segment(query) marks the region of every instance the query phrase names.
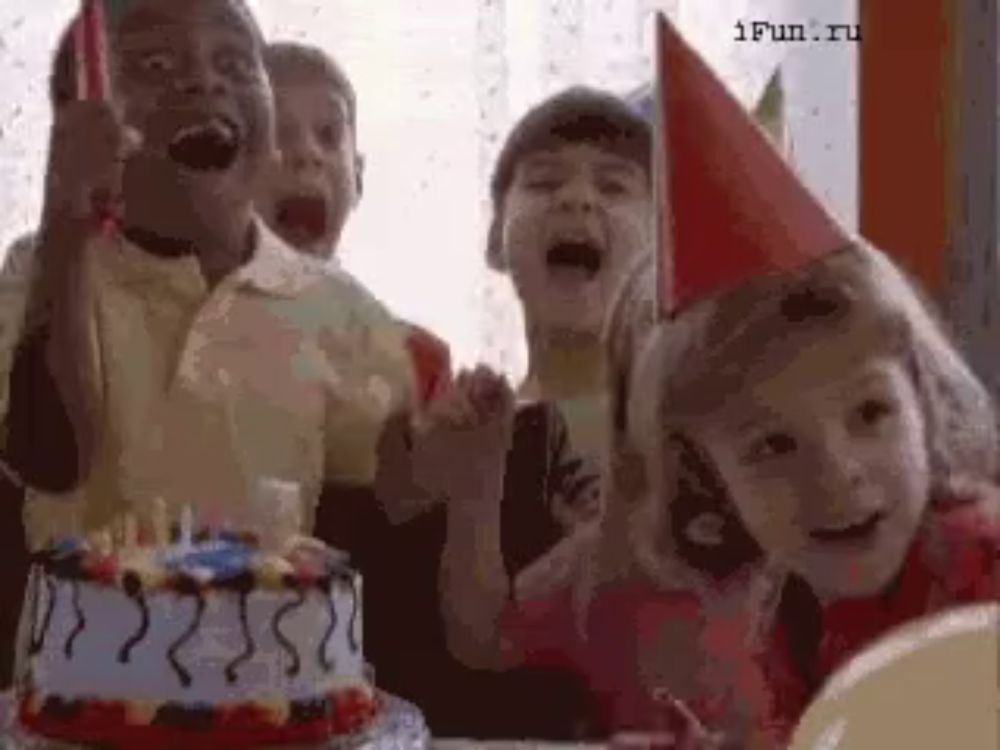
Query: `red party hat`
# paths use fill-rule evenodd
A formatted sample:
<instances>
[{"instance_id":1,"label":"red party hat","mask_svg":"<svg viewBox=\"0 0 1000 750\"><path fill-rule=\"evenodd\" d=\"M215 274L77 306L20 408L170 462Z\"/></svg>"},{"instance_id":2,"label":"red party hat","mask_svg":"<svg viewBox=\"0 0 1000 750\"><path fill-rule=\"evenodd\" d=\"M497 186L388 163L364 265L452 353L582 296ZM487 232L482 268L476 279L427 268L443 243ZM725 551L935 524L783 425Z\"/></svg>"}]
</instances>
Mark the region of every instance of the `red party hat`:
<instances>
[{"instance_id":1,"label":"red party hat","mask_svg":"<svg viewBox=\"0 0 1000 750\"><path fill-rule=\"evenodd\" d=\"M657 228L660 263L661 311L668 316L699 300L735 286L762 273L792 269L848 243L848 235L803 184L766 135L695 51L690 48L661 12L656 21L657 68L655 173L657 177Z\"/></svg>"}]
</instances>

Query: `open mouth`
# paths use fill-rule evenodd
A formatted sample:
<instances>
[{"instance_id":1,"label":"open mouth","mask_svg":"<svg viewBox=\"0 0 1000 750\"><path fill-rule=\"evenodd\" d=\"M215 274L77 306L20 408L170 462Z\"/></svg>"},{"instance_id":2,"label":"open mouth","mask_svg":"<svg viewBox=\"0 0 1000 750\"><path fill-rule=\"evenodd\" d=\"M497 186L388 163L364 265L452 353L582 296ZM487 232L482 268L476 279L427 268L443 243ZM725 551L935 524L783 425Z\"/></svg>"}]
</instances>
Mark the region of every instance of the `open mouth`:
<instances>
[{"instance_id":1,"label":"open mouth","mask_svg":"<svg viewBox=\"0 0 1000 750\"><path fill-rule=\"evenodd\" d=\"M226 170L232 166L238 154L240 145L240 131L233 122L223 117L213 117L212 119L184 128L177 133L168 145L168 154L173 161L190 170L204 172Z\"/></svg>"},{"instance_id":2,"label":"open mouth","mask_svg":"<svg viewBox=\"0 0 1000 750\"><path fill-rule=\"evenodd\" d=\"M812 530L809 535L815 540L826 543L839 543L860 541L869 538L876 530L885 517L884 512L875 512L861 521L843 526L825 528Z\"/></svg>"},{"instance_id":3,"label":"open mouth","mask_svg":"<svg viewBox=\"0 0 1000 750\"><path fill-rule=\"evenodd\" d=\"M275 220L279 228L289 241L296 243L307 243L321 239L327 233L327 204L325 198L315 195L292 195L281 199L276 203Z\"/></svg>"},{"instance_id":4,"label":"open mouth","mask_svg":"<svg viewBox=\"0 0 1000 750\"><path fill-rule=\"evenodd\" d=\"M601 270L603 263L603 253L601 249L592 243L585 241L560 241L549 248L546 257L546 264L550 272L558 273L567 272L581 275L587 280L593 279Z\"/></svg>"}]
</instances>

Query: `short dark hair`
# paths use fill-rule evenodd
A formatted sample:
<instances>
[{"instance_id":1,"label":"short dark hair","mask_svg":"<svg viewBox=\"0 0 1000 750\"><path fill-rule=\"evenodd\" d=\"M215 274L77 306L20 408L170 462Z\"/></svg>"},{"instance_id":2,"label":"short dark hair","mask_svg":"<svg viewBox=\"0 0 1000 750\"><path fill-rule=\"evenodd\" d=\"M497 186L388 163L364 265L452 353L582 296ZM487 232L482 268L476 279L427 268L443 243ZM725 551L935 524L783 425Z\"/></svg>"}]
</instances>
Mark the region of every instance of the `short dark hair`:
<instances>
[{"instance_id":1,"label":"short dark hair","mask_svg":"<svg viewBox=\"0 0 1000 750\"><path fill-rule=\"evenodd\" d=\"M352 131L356 131L356 115L357 105L355 89L348 76L340 64L329 54L317 47L291 41L281 41L268 44L265 51L265 63L274 83L275 71L280 67L296 68L328 84L338 92L344 99L348 109L348 119Z\"/></svg>"},{"instance_id":2,"label":"short dark hair","mask_svg":"<svg viewBox=\"0 0 1000 750\"><path fill-rule=\"evenodd\" d=\"M55 110L78 98L75 42L75 27L78 16L74 15L61 34L55 51L49 78L49 93L50 103ZM244 14L251 27L251 31L264 47L263 36L256 18L243 0L235 0L237 8ZM109 9L121 8L124 4L119 3Z\"/></svg>"},{"instance_id":3,"label":"short dark hair","mask_svg":"<svg viewBox=\"0 0 1000 750\"><path fill-rule=\"evenodd\" d=\"M497 159L490 184L493 217L488 239L488 254L492 256L499 251L504 198L512 182L517 165L527 155L553 146L571 143L585 143L594 145L633 161L644 169L647 175L651 174L652 132L649 122L622 98L608 92L584 86L575 86L554 95L535 106L524 115L509 133Z\"/></svg>"}]
</instances>

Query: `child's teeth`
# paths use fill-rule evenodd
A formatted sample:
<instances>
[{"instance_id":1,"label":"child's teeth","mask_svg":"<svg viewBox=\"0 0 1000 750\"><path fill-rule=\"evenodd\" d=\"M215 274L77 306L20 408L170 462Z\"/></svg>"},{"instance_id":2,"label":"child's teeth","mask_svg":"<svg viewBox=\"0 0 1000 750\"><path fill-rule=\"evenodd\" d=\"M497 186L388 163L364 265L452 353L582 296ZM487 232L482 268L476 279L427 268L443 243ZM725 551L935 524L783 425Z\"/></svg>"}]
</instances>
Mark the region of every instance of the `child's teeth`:
<instances>
[{"instance_id":1,"label":"child's teeth","mask_svg":"<svg viewBox=\"0 0 1000 750\"><path fill-rule=\"evenodd\" d=\"M209 132L213 132L226 138L230 138L233 134L233 130L228 124L218 120L214 120L209 122L186 127L180 130L175 137L176 141L189 137L201 135Z\"/></svg>"}]
</instances>

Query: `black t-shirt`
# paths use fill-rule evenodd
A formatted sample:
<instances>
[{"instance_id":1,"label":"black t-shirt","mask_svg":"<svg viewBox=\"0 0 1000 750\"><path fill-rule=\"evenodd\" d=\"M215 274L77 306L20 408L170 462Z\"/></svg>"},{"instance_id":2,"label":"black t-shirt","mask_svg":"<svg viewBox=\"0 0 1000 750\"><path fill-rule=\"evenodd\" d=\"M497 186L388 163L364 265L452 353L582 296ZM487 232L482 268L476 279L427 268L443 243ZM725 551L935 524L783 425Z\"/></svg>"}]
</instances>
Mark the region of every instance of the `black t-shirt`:
<instances>
[{"instance_id":1,"label":"black t-shirt","mask_svg":"<svg viewBox=\"0 0 1000 750\"><path fill-rule=\"evenodd\" d=\"M11 683L13 675L13 663L16 637L27 577L29 559L25 544L22 515L24 488L0 471L0 690L6 689Z\"/></svg>"},{"instance_id":2,"label":"black t-shirt","mask_svg":"<svg viewBox=\"0 0 1000 750\"><path fill-rule=\"evenodd\" d=\"M364 647L380 688L410 700L422 709L435 736L568 738L586 732L576 725L592 713L586 692L568 675L534 669L521 669L501 674L468 669L452 658L447 648L438 597L439 564L446 537L446 509L439 506L402 525L391 525L367 488L329 487L322 501L317 520L317 535L329 544L349 552L364 577ZM555 405L539 403L521 407L516 414L506 473L501 519L501 544L507 570L513 576L554 546L566 533L554 511L554 504L579 505L595 502L599 475L571 450L564 421Z\"/></svg>"}]
</instances>

